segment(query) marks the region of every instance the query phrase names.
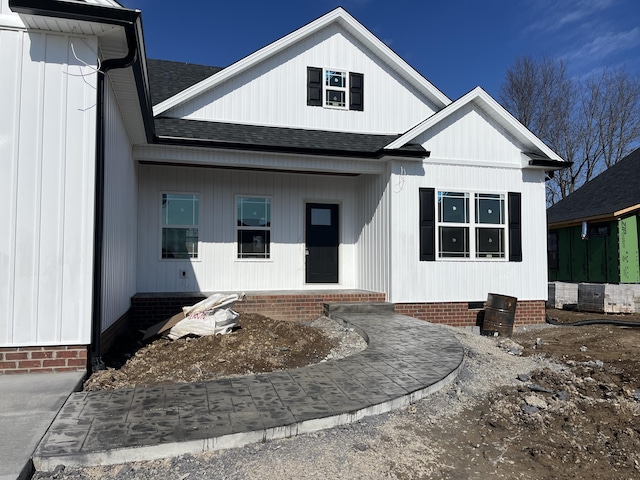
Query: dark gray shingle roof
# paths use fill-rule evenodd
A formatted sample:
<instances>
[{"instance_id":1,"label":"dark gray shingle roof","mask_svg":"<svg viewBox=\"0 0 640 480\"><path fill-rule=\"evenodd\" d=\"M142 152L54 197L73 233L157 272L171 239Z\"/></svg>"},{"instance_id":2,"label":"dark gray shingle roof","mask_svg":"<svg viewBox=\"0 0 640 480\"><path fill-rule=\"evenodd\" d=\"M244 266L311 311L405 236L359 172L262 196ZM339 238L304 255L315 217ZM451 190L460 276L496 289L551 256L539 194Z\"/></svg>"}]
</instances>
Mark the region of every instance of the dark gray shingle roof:
<instances>
[{"instance_id":1,"label":"dark gray shingle roof","mask_svg":"<svg viewBox=\"0 0 640 480\"><path fill-rule=\"evenodd\" d=\"M383 148L400 135L382 135L339 132L238 124L160 117L155 118L156 131L160 143L192 144L212 147L309 154L314 155L349 156L367 158L379 158L383 153ZM419 145L410 145L397 151L398 156L425 157L428 153Z\"/></svg>"},{"instance_id":2,"label":"dark gray shingle roof","mask_svg":"<svg viewBox=\"0 0 640 480\"><path fill-rule=\"evenodd\" d=\"M602 173L559 202L547 209L547 223L552 224L573 221L579 221L583 219L598 216L611 215L615 212L640 204L640 147L625 157L619 162Z\"/></svg>"},{"instance_id":3,"label":"dark gray shingle roof","mask_svg":"<svg viewBox=\"0 0 640 480\"><path fill-rule=\"evenodd\" d=\"M151 59L147 59L147 69L152 100L152 104L156 105L195 84L222 70L222 68L163 60Z\"/></svg>"},{"instance_id":4,"label":"dark gray shingle roof","mask_svg":"<svg viewBox=\"0 0 640 480\"><path fill-rule=\"evenodd\" d=\"M210 147L316 155L345 156L365 158L378 158L383 155L383 148L400 135L381 135L326 131L225 123L164 117L155 117L155 129L159 142L184 145L196 145ZM147 65L152 103L156 105L223 69L219 67L212 67L162 60L147 59ZM408 145L401 149L394 150L394 155L408 157L423 158L429 154L419 145Z\"/></svg>"}]
</instances>

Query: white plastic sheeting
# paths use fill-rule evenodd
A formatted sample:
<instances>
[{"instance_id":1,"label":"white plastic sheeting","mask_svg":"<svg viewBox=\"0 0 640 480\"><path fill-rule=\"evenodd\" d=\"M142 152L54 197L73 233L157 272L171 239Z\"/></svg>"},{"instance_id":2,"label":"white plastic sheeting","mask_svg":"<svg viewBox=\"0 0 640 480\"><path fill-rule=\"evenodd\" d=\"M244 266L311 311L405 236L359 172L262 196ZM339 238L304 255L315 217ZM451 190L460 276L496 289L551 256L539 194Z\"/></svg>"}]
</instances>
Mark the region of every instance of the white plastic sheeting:
<instances>
[{"instance_id":1,"label":"white plastic sheeting","mask_svg":"<svg viewBox=\"0 0 640 480\"><path fill-rule=\"evenodd\" d=\"M190 307L183 307L183 311L185 318L172 327L167 334L168 338L174 340L189 335L196 335L201 336L223 334L229 333L237 325L239 314L230 308L238 301L244 297L244 294L223 294L217 293Z\"/></svg>"}]
</instances>

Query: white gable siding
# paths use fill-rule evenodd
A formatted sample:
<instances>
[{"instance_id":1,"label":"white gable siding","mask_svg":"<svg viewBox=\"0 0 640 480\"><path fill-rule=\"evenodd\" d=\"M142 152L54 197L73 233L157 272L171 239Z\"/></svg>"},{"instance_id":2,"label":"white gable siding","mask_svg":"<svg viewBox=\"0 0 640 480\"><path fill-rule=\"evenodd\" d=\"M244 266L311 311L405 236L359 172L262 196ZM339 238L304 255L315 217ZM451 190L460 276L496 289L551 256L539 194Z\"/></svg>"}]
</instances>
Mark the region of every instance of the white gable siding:
<instances>
[{"instance_id":1,"label":"white gable siding","mask_svg":"<svg viewBox=\"0 0 640 480\"><path fill-rule=\"evenodd\" d=\"M137 169L132 157L132 148L110 82L105 82L105 189L104 234L102 330L106 329L127 312L130 306L130 299L136 292L137 214Z\"/></svg>"},{"instance_id":2,"label":"white gable siding","mask_svg":"<svg viewBox=\"0 0 640 480\"><path fill-rule=\"evenodd\" d=\"M225 170L210 168L179 167L139 165L138 292L225 291L342 288L356 288L356 244L359 228L355 208L358 182L355 177L329 176ZM340 265L338 285L305 285L305 249L304 230L305 202L336 203L340 205ZM160 218L161 194L166 192L199 194L199 258L190 261L176 260L161 260L161 231ZM237 260L235 195L269 196L272 203L271 256L269 260ZM181 278L180 271L186 271L186 278Z\"/></svg>"},{"instance_id":3,"label":"white gable siding","mask_svg":"<svg viewBox=\"0 0 640 480\"><path fill-rule=\"evenodd\" d=\"M337 25L331 25L306 39L193 100L166 113L170 116L206 120L328 130L373 133L402 133L434 113L434 106L398 75L356 40ZM364 112L358 112L307 106L307 66L340 69L364 74Z\"/></svg>"},{"instance_id":4,"label":"white gable siding","mask_svg":"<svg viewBox=\"0 0 640 480\"><path fill-rule=\"evenodd\" d=\"M0 346L71 344L89 344L90 331L91 279L95 139L95 74L75 59L70 48L73 43L77 55L87 63L95 63L95 40L0 29L0 64L12 68L0 68L0 197L3 207L0 211L0 224L4 226L0 234Z\"/></svg>"},{"instance_id":5,"label":"white gable siding","mask_svg":"<svg viewBox=\"0 0 640 480\"><path fill-rule=\"evenodd\" d=\"M475 104L471 103L464 106L415 139L415 143L421 143L431 154L431 160L471 161L475 164L510 164L521 167L521 146L497 123Z\"/></svg>"}]
</instances>

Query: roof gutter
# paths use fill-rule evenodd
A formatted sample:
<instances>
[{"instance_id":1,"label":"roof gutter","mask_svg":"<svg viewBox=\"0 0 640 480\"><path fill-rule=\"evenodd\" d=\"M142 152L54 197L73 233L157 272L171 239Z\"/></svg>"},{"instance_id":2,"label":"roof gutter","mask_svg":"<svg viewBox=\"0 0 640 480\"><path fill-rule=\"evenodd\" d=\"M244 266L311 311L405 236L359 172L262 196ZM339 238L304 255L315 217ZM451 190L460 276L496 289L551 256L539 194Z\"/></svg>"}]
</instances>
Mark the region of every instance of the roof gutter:
<instances>
[{"instance_id":1,"label":"roof gutter","mask_svg":"<svg viewBox=\"0 0 640 480\"><path fill-rule=\"evenodd\" d=\"M107 24L122 27L125 32L128 50L127 55L121 58L107 59L102 61L100 70L97 74L97 86L95 176L94 229L93 254L91 358L91 367L94 372L103 368L101 343L102 337L102 306L104 243L105 161L106 152L105 148L104 95L106 75L109 70L133 67L147 140L152 144L154 136L154 125L149 91L145 69L145 58L140 52L143 41L140 11L100 6L93 4L55 0L9 0L9 6L15 13Z\"/></svg>"}]
</instances>

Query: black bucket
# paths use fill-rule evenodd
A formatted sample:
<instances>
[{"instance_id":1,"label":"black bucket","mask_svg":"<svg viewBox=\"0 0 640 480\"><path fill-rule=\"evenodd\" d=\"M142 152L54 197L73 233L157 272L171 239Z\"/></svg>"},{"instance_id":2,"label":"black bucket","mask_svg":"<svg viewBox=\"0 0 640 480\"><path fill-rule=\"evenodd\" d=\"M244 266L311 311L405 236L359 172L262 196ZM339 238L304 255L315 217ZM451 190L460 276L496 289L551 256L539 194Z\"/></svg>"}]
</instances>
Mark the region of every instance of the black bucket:
<instances>
[{"instance_id":1,"label":"black bucket","mask_svg":"<svg viewBox=\"0 0 640 480\"><path fill-rule=\"evenodd\" d=\"M482 335L495 336L505 336L509 337L512 335L515 315L517 302L517 298L508 296L489 293L487 299L482 328Z\"/></svg>"}]
</instances>

